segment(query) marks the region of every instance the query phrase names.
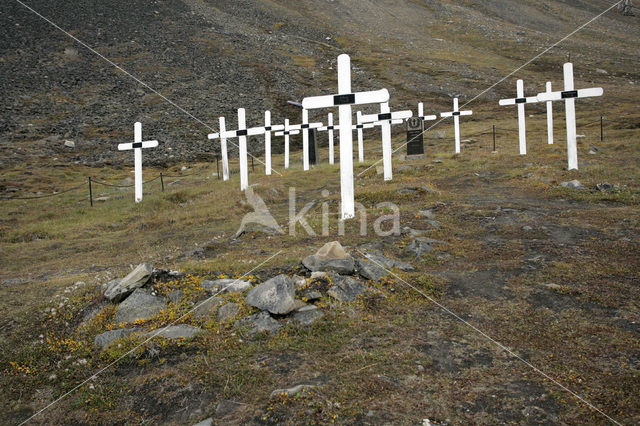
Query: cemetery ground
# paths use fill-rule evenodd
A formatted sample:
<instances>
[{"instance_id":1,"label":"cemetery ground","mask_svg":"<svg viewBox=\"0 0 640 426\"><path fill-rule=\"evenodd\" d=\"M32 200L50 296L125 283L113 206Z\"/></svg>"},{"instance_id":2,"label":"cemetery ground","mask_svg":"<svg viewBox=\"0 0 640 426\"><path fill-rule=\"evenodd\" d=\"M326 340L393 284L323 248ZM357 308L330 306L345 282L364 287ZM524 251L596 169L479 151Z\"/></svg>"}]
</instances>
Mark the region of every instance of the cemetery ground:
<instances>
[{"instance_id":1,"label":"cemetery ground","mask_svg":"<svg viewBox=\"0 0 640 426\"><path fill-rule=\"evenodd\" d=\"M178 288L196 298L204 279L240 276L256 285L279 274L300 275L324 294L315 304L325 315L306 328L282 317L279 332L251 334L238 320L255 312L239 292L221 296L240 305L236 317L226 322L190 316L179 322L201 327L205 331L190 340L155 340L130 354L32 421L47 424L135 424L163 422L188 425L212 416L215 423L299 423L417 424L428 417L434 424L503 423L607 424L608 420L402 283L408 282L623 424L640 422L640 326L639 187L637 113L609 126L601 143L598 125L578 126L580 171L567 172L562 114L556 113L556 145L547 146L544 114L528 119L528 155L520 158L516 133L498 133L498 152L493 154L491 134L469 138L464 135L484 132L491 123L474 117L462 122L462 153L454 156L452 122L443 122L435 130L446 130L446 140L426 133L426 158L404 161L394 156L394 180L385 183L374 167L356 179L356 201L368 207L368 235L359 236L359 219L347 221L345 236L338 236L339 166L328 166L326 146L321 150L321 164L303 173L298 151L292 151L292 170L283 171L281 154L274 157L274 168L284 175L265 176L258 162L249 180L286 233L273 235L255 230L232 240L244 214L253 211L239 191L238 173L225 183L215 178L215 163L198 163L163 171L188 177L166 179L163 194L158 180L146 185L143 203L134 204L132 190L94 186L95 205L90 208L86 189L39 200L0 201L0 280L0 370L0 422L7 425L21 422L135 346L140 337L125 338L102 352L93 346L94 336L113 327L115 306L104 302L101 285L146 260L158 268L185 271L183 276L157 280L158 293ZM330 283L313 279L299 261L336 239L357 259L366 248L412 264L414 271L400 271L375 283L356 276L369 290L353 302L338 302L323 292ZM30 167L3 170L3 184L35 192L72 187L90 176L108 182L129 182L130 168L47 167L47 160L34 157ZM400 227L426 231L423 236L444 242L419 258L406 249L415 237L411 233L381 238L372 231L373 219L388 212L375 206L390 201L400 207ZM321 234L321 203L330 202L330 236L310 236L298 225L292 237L287 231L290 186L296 189L296 213L308 202L316 201L306 218L317 234ZM365 164L354 161L356 176L380 158L379 130L367 132ZM184 307L173 305L139 326L154 328L179 319ZM308 386L294 396L272 391L301 384ZM496 123L498 127L515 129L515 112ZM565 188L560 183L579 179L585 189ZM145 178L156 177L161 170L145 167ZM620 105L610 111L611 116L634 107ZM394 147L403 145L401 134L394 136Z\"/></svg>"}]
</instances>

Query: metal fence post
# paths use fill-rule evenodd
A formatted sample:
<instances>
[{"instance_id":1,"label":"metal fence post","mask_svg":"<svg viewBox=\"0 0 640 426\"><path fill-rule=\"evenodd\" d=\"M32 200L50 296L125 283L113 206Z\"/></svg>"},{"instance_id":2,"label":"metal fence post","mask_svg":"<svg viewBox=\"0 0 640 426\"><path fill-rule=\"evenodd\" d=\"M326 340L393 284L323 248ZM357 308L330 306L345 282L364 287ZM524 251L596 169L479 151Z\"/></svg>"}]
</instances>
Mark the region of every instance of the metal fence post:
<instances>
[{"instance_id":1,"label":"metal fence post","mask_svg":"<svg viewBox=\"0 0 640 426\"><path fill-rule=\"evenodd\" d=\"M90 204L92 208L93 206L92 189L92 179L90 175L88 178L89 190L90 200Z\"/></svg>"}]
</instances>

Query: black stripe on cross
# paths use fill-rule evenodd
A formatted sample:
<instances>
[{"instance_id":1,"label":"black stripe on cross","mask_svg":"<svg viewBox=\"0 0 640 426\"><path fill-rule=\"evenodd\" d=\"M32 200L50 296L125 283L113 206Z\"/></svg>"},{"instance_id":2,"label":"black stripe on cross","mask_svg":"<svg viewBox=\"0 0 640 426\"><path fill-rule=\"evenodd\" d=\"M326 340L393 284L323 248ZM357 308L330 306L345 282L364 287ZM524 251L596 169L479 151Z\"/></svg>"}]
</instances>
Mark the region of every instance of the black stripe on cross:
<instances>
[{"instance_id":1,"label":"black stripe on cross","mask_svg":"<svg viewBox=\"0 0 640 426\"><path fill-rule=\"evenodd\" d=\"M576 90L572 90L574 91L565 91L561 92L561 97L562 99L577 98L578 96L578 91Z\"/></svg>"},{"instance_id":2,"label":"black stripe on cross","mask_svg":"<svg viewBox=\"0 0 640 426\"><path fill-rule=\"evenodd\" d=\"M334 126L333 125L331 126L327 126L327 130L334 130Z\"/></svg>"},{"instance_id":3,"label":"black stripe on cross","mask_svg":"<svg viewBox=\"0 0 640 426\"><path fill-rule=\"evenodd\" d=\"M132 144L132 148L142 148L142 142L135 142Z\"/></svg>"},{"instance_id":4,"label":"black stripe on cross","mask_svg":"<svg viewBox=\"0 0 640 426\"><path fill-rule=\"evenodd\" d=\"M356 129L363 129L364 127L364 125L362 124L358 124L357 126L356 124Z\"/></svg>"},{"instance_id":5,"label":"black stripe on cross","mask_svg":"<svg viewBox=\"0 0 640 426\"><path fill-rule=\"evenodd\" d=\"M391 120L392 118L392 114L390 113L383 113L378 115L378 119L379 121L386 120Z\"/></svg>"},{"instance_id":6,"label":"black stripe on cross","mask_svg":"<svg viewBox=\"0 0 640 426\"><path fill-rule=\"evenodd\" d=\"M285 135L289 135L292 133L289 131L284 131L283 134Z\"/></svg>"},{"instance_id":7,"label":"black stripe on cross","mask_svg":"<svg viewBox=\"0 0 640 426\"><path fill-rule=\"evenodd\" d=\"M266 126L265 129L266 133L267 132L271 131L272 127L270 126Z\"/></svg>"},{"instance_id":8,"label":"black stripe on cross","mask_svg":"<svg viewBox=\"0 0 640 426\"><path fill-rule=\"evenodd\" d=\"M355 104L355 94L342 94L338 95L334 95L334 106L344 105Z\"/></svg>"},{"instance_id":9,"label":"black stripe on cross","mask_svg":"<svg viewBox=\"0 0 640 426\"><path fill-rule=\"evenodd\" d=\"M457 112L453 112L452 115L455 116L459 116L461 115L460 111L455 111Z\"/></svg>"},{"instance_id":10,"label":"black stripe on cross","mask_svg":"<svg viewBox=\"0 0 640 426\"><path fill-rule=\"evenodd\" d=\"M301 129L309 129L309 126L311 125L307 124L302 124L301 127Z\"/></svg>"},{"instance_id":11,"label":"black stripe on cross","mask_svg":"<svg viewBox=\"0 0 640 426\"><path fill-rule=\"evenodd\" d=\"M236 132L236 136L247 136L248 132L246 129L241 129L243 130L239 130Z\"/></svg>"},{"instance_id":12,"label":"black stripe on cross","mask_svg":"<svg viewBox=\"0 0 640 426\"><path fill-rule=\"evenodd\" d=\"M526 98L516 98L515 101L516 104L520 104L528 102Z\"/></svg>"}]
</instances>

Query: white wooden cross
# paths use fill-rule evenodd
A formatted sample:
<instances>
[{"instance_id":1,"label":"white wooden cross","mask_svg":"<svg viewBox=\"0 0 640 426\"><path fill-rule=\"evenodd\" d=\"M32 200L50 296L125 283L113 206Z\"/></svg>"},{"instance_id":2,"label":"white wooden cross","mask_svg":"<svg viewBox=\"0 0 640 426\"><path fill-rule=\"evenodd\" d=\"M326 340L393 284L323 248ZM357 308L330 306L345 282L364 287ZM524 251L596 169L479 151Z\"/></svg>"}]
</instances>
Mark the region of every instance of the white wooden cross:
<instances>
[{"instance_id":1,"label":"white wooden cross","mask_svg":"<svg viewBox=\"0 0 640 426\"><path fill-rule=\"evenodd\" d=\"M544 102L565 100L567 138L568 170L578 169L577 144L576 131L575 98L597 97L603 95L603 88L593 88L574 90L574 76L572 63L565 63L563 68L564 74L564 91L540 93L537 96L538 101Z\"/></svg>"},{"instance_id":2,"label":"white wooden cross","mask_svg":"<svg viewBox=\"0 0 640 426\"><path fill-rule=\"evenodd\" d=\"M223 180L225 181L229 180L229 167L227 145L227 137L223 136L226 132L225 117L219 117L219 133L213 133L208 135L208 139L215 139L219 138L221 146L221 152L223 171Z\"/></svg>"},{"instance_id":3,"label":"white wooden cross","mask_svg":"<svg viewBox=\"0 0 640 426\"><path fill-rule=\"evenodd\" d=\"M549 145L554 143L553 119L553 101L546 101L547 123L548 143ZM552 93L552 82L546 82L546 93Z\"/></svg>"},{"instance_id":4,"label":"white wooden cross","mask_svg":"<svg viewBox=\"0 0 640 426\"><path fill-rule=\"evenodd\" d=\"M284 136L284 168L287 169L289 168L289 143L290 135L295 135L300 133L300 131L293 129L289 124L289 119L285 119L284 123L283 130L275 133L275 136Z\"/></svg>"},{"instance_id":5,"label":"white wooden cross","mask_svg":"<svg viewBox=\"0 0 640 426\"><path fill-rule=\"evenodd\" d=\"M265 111L265 127L256 127L247 129L248 136L251 136L264 134L265 140L265 175L271 175L271 131L279 131L284 129L284 125L271 125L271 115L270 111Z\"/></svg>"},{"instance_id":6,"label":"white wooden cross","mask_svg":"<svg viewBox=\"0 0 640 426\"><path fill-rule=\"evenodd\" d=\"M226 139L231 138L238 138L239 146L240 180L241 190L243 191L248 188L248 177L247 140L248 130L246 127L246 117L244 108L239 108L237 112L238 116L238 130L226 131L224 125L224 120L222 116L220 120L220 132L209 134L207 138L212 139L220 138L222 143L223 139L225 143L224 149L226 147ZM223 154L223 176L225 173L225 163L226 151ZM226 181L228 178L228 159L227 162ZM260 134L259 129L258 129L256 134Z\"/></svg>"},{"instance_id":7,"label":"white wooden cross","mask_svg":"<svg viewBox=\"0 0 640 426\"><path fill-rule=\"evenodd\" d=\"M526 155L527 151L526 136L526 127L525 104L532 103L537 103L538 101L537 97L525 97L524 92L524 85L523 80L517 80L517 91L516 98L499 100L499 105L505 106L508 105L517 105L518 109L519 144L520 155Z\"/></svg>"},{"instance_id":8,"label":"white wooden cross","mask_svg":"<svg viewBox=\"0 0 640 426\"><path fill-rule=\"evenodd\" d=\"M329 164L334 164L334 128L335 130L333 119L333 114L328 112L327 125L319 128L318 127L318 131L328 131L329 158Z\"/></svg>"},{"instance_id":9,"label":"white wooden cross","mask_svg":"<svg viewBox=\"0 0 640 426\"><path fill-rule=\"evenodd\" d=\"M424 113L423 104L424 103L420 102L418 104L418 117L423 119L425 121L432 121L437 119L437 115L431 115L425 116Z\"/></svg>"},{"instance_id":10,"label":"white wooden cross","mask_svg":"<svg viewBox=\"0 0 640 426\"><path fill-rule=\"evenodd\" d=\"M153 148L158 146L158 140L146 141L142 142L142 126L140 122L136 122L134 125L134 143L124 143L118 145L118 150L134 150L134 154L135 202L138 203L142 201L143 195L142 166L142 148Z\"/></svg>"},{"instance_id":11,"label":"white wooden cross","mask_svg":"<svg viewBox=\"0 0 640 426\"><path fill-rule=\"evenodd\" d=\"M338 57L338 94L305 98L302 103L304 109L313 109L339 107L340 160L341 188L341 219L347 219L355 217L354 183L353 168L352 111L352 105L377 104L389 101L389 92L385 89L374 91L351 93L351 78L350 59L348 55L343 54Z\"/></svg>"},{"instance_id":12,"label":"white wooden cross","mask_svg":"<svg viewBox=\"0 0 640 426\"><path fill-rule=\"evenodd\" d=\"M458 98L453 98L453 111L441 113L441 118L450 117L454 117L454 122L455 144L455 152L460 154L460 116L468 116L472 115L472 110L463 111L459 111L458 102Z\"/></svg>"},{"instance_id":13,"label":"white wooden cross","mask_svg":"<svg viewBox=\"0 0 640 426\"><path fill-rule=\"evenodd\" d=\"M363 124L362 118L362 114L363 115L361 111L357 111L356 116L357 130L358 152L358 158L360 163L364 162L363 139L363 132L364 126L360 126ZM374 126L369 126L372 127Z\"/></svg>"},{"instance_id":14,"label":"white wooden cross","mask_svg":"<svg viewBox=\"0 0 640 426\"><path fill-rule=\"evenodd\" d=\"M385 181L392 180L392 157L391 134L391 125L396 124L402 124L403 121L413 116L412 110L400 111L391 112L388 102L380 103L380 114L375 114L363 115L362 118L363 122L368 123L370 122L381 127L383 160L384 179Z\"/></svg>"}]
</instances>

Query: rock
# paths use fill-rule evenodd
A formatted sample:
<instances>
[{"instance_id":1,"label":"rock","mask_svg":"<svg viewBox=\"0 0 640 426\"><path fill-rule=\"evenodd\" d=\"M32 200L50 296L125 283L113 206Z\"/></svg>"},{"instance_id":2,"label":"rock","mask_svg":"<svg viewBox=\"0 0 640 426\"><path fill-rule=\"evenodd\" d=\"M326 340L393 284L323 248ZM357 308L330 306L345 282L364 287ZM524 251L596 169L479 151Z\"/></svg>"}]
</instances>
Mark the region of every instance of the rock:
<instances>
[{"instance_id":1,"label":"rock","mask_svg":"<svg viewBox=\"0 0 640 426\"><path fill-rule=\"evenodd\" d=\"M168 299L174 304L177 304L182 300L183 296L183 291L178 289L179 290L174 290L169 292L167 295Z\"/></svg>"},{"instance_id":2,"label":"rock","mask_svg":"<svg viewBox=\"0 0 640 426\"><path fill-rule=\"evenodd\" d=\"M426 220L427 223L436 229L439 230L440 228L439 222L436 220Z\"/></svg>"},{"instance_id":3,"label":"rock","mask_svg":"<svg viewBox=\"0 0 640 426\"><path fill-rule=\"evenodd\" d=\"M212 426L213 424L213 418L208 418L202 421L195 424L192 426Z\"/></svg>"},{"instance_id":4,"label":"rock","mask_svg":"<svg viewBox=\"0 0 640 426\"><path fill-rule=\"evenodd\" d=\"M118 306L115 317L116 323L127 323L135 321L139 319L147 319L157 314L162 310L167 308L167 304L164 298L151 295L142 289L136 289L133 293Z\"/></svg>"},{"instance_id":5,"label":"rock","mask_svg":"<svg viewBox=\"0 0 640 426\"><path fill-rule=\"evenodd\" d=\"M248 323L251 325L250 334L254 334L262 332L275 333L281 328L281 324L270 316L271 315L267 312L264 311L259 313L252 315L242 320L241 323Z\"/></svg>"},{"instance_id":6,"label":"rock","mask_svg":"<svg viewBox=\"0 0 640 426\"><path fill-rule=\"evenodd\" d=\"M109 289L113 288L119 285L122 280L123 279L117 278L119 279L114 279L107 282L101 285L101 289L106 293Z\"/></svg>"},{"instance_id":7,"label":"rock","mask_svg":"<svg viewBox=\"0 0 640 426\"><path fill-rule=\"evenodd\" d=\"M216 293L226 293L243 292L251 288L251 282L238 279L218 279L216 280L206 280L202 282L201 286L206 290Z\"/></svg>"},{"instance_id":8,"label":"rock","mask_svg":"<svg viewBox=\"0 0 640 426\"><path fill-rule=\"evenodd\" d=\"M122 278L118 284L107 289L104 296L109 300L116 303L124 299L136 289L143 287L149 280L153 272L153 268L151 264L147 263L143 263L139 265L130 273L126 277Z\"/></svg>"},{"instance_id":9,"label":"rock","mask_svg":"<svg viewBox=\"0 0 640 426\"><path fill-rule=\"evenodd\" d=\"M373 262L386 269L397 268L404 271L414 271L415 269L410 263L398 260L384 256L381 251L377 250L373 250L373 251L365 253L365 257Z\"/></svg>"},{"instance_id":10,"label":"rock","mask_svg":"<svg viewBox=\"0 0 640 426\"><path fill-rule=\"evenodd\" d=\"M133 333L140 331L142 329L136 328L131 328L129 329L120 329L110 330L98 335L94 339L94 346L99 347L102 349L105 349L112 343L116 340L122 338L127 337Z\"/></svg>"},{"instance_id":11,"label":"rock","mask_svg":"<svg viewBox=\"0 0 640 426\"><path fill-rule=\"evenodd\" d=\"M173 340L182 339L188 339L193 337L203 331L199 327L183 324L178 324L159 329L153 330L145 334L145 338L156 337L161 337L167 339Z\"/></svg>"},{"instance_id":12,"label":"rock","mask_svg":"<svg viewBox=\"0 0 640 426\"><path fill-rule=\"evenodd\" d=\"M218 308L224 301L224 299L217 297L211 297L196 305L197 307L193 310L193 314L195 318L201 319L209 317L216 312Z\"/></svg>"},{"instance_id":13,"label":"rock","mask_svg":"<svg viewBox=\"0 0 640 426\"><path fill-rule=\"evenodd\" d=\"M75 148L75 142L71 140L65 140L64 145L66 147L71 148Z\"/></svg>"},{"instance_id":14,"label":"rock","mask_svg":"<svg viewBox=\"0 0 640 426\"><path fill-rule=\"evenodd\" d=\"M428 219L435 219L435 215L433 211L431 210L420 210L418 214Z\"/></svg>"},{"instance_id":15,"label":"rock","mask_svg":"<svg viewBox=\"0 0 640 426\"><path fill-rule=\"evenodd\" d=\"M287 275L279 275L255 287L249 291L245 299L246 303L259 309L268 311L274 314L287 314L296 308L295 293L295 284Z\"/></svg>"},{"instance_id":16,"label":"rock","mask_svg":"<svg viewBox=\"0 0 640 426\"><path fill-rule=\"evenodd\" d=\"M576 180L571 180L573 181L563 182L560 185L563 187L575 189L580 190L585 189L584 185L582 185L580 181Z\"/></svg>"},{"instance_id":17,"label":"rock","mask_svg":"<svg viewBox=\"0 0 640 426\"><path fill-rule=\"evenodd\" d=\"M233 302L229 302L224 305L220 306L217 311L218 320L221 322L226 322L234 318L239 312L239 305Z\"/></svg>"},{"instance_id":18,"label":"rock","mask_svg":"<svg viewBox=\"0 0 640 426\"><path fill-rule=\"evenodd\" d=\"M356 261L357 265L358 273L363 277L367 279L372 281L376 281L382 278L387 275L387 271L380 266L376 264L366 260L359 259Z\"/></svg>"},{"instance_id":19,"label":"rock","mask_svg":"<svg viewBox=\"0 0 640 426\"><path fill-rule=\"evenodd\" d=\"M306 286L307 283L305 278L297 275L294 275L293 278L292 278L295 284L297 289L299 289L305 286Z\"/></svg>"},{"instance_id":20,"label":"rock","mask_svg":"<svg viewBox=\"0 0 640 426\"><path fill-rule=\"evenodd\" d=\"M326 244L313 255L307 256L302 262L306 268L313 272L320 271L335 272L341 274L353 274L355 265L353 258L348 254L344 250L340 243L335 241Z\"/></svg>"},{"instance_id":21,"label":"rock","mask_svg":"<svg viewBox=\"0 0 640 426\"><path fill-rule=\"evenodd\" d=\"M436 248L433 247L434 244L444 244L444 241L435 240L430 238L422 237L417 237L406 247L405 251L408 253L419 257L432 251Z\"/></svg>"},{"instance_id":22,"label":"rock","mask_svg":"<svg viewBox=\"0 0 640 426\"><path fill-rule=\"evenodd\" d=\"M608 184L610 183L600 183L596 185L595 189L602 192L607 192L612 190L613 188L614 190L614 185Z\"/></svg>"},{"instance_id":23,"label":"rock","mask_svg":"<svg viewBox=\"0 0 640 426\"><path fill-rule=\"evenodd\" d=\"M414 229L410 227L403 227L401 232L405 235L408 234L412 236L413 237L420 236L430 231L425 230L420 230Z\"/></svg>"},{"instance_id":24,"label":"rock","mask_svg":"<svg viewBox=\"0 0 640 426\"><path fill-rule=\"evenodd\" d=\"M301 295L302 299L308 301L315 301L321 299L322 296L320 292L314 290L308 291L310 290L304 291L304 289Z\"/></svg>"},{"instance_id":25,"label":"rock","mask_svg":"<svg viewBox=\"0 0 640 426\"><path fill-rule=\"evenodd\" d=\"M244 411L248 405L243 403L230 400L223 400L217 404L215 413L217 417L224 417L235 412L240 411Z\"/></svg>"},{"instance_id":26,"label":"rock","mask_svg":"<svg viewBox=\"0 0 640 426\"><path fill-rule=\"evenodd\" d=\"M327 279L328 275L326 272L322 271L316 271L311 273L311 278L315 280L318 279Z\"/></svg>"},{"instance_id":27,"label":"rock","mask_svg":"<svg viewBox=\"0 0 640 426\"><path fill-rule=\"evenodd\" d=\"M598 68L596 68L596 73L607 75L609 73L606 70Z\"/></svg>"},{"instance_id":28,"label":"rock","mask_svg":"<svg viewBox=\"0 0 640 426\"><path fill-rule=\"evenodd\" d=\"M292 396L297 394L303 391L303 390L307 390L311 389L315 387L315 385L305 384L300 384L293 387L286 389L276 389L271 393L270 398L276 397L280 395Z\"/></svg>"},{"instance_id":29,"label":"rock","mask_svg":"<svg viewBox=\"0 0 640 426\"><path fill-rule=\"evenodd\" d=\"M344 302L350 302L356 299L360 295L366 291L366 286L360 282L350 277L345 277L335 274L330 277L335 284L328 290L327 294L337 300Z\"/></svg>"},{"instance_id":30,"label":"rock","mask_svg":"<svg viewBox=\"0 0 640 426\"><path fill-rule=\"evenodd\" d=\"M317 307L313 305L308 305L299 309L293 316L293 320L304 326L308 326L315 322L318 319L324 316L324 313Z\"/></svg>"},{"instance_id":31,"label":"rock","mask_svg":"<svg viewBox=\"0 0 640 426\"><path fill-rule=\"evenodd\" d=\"M94 201L99 202L105 202L109 200L111 198L108 196L101 196L103 197L98 197L94 198Z\"/></svg>"}]
</instances>

